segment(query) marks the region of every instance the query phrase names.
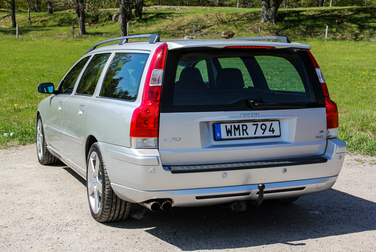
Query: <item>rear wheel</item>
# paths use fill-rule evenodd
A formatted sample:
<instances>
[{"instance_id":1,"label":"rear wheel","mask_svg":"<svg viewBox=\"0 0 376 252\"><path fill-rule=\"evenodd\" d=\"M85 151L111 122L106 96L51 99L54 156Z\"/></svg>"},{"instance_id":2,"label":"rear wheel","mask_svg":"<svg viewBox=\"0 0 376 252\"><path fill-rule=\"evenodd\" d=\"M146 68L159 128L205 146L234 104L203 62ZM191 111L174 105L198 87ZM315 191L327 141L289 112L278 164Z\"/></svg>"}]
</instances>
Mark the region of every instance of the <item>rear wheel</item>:
<instances>
[{"instance_id":1,"label":"rear wheel","mask_svg":"<svg viewBox=\"0 0 376 252\"><path fill-rule=\"evenodd\" d=\"M37 155L39 163L45 165L49 165L56 164L60 162L60 160L54 156L48 151L47 146L45 139L44 133L42 120L41 120L40 116L37 117L36 128L36 143Z\"/></svg>"},{"instance_id":2,"label":"rear wheel","mask_svg":"<svg viewBox=\"0 0 376 252\"><path fill-rule=\"evenodd\" d=\"M126 219L129 215L131 207L131 203L121 199L113 192L107 172L98 143L94 143L90 148L87 159L87 179L86 179L88 199L91 213L94 219L99 222L103 222L118 221Z\"/></svg>"}]
</instances>

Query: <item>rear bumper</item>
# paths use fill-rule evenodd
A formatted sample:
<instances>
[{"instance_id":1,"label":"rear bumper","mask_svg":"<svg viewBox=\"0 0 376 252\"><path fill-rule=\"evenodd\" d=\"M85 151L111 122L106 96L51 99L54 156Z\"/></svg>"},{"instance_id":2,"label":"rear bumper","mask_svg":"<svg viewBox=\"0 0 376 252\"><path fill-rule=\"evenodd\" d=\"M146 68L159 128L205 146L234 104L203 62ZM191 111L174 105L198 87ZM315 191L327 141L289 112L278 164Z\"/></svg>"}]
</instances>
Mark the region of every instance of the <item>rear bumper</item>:
<instances>
[{"instance_id":1,"label":"rear bumper","mask_svg":"<svg viewBox=\"0 0 376 252\"><path fill-rule=\"evenodd\" d=\"M270 166L254 167L238 169L219 170L182 173L175 173L161 165L158 150L131 150L127 148L100 143L104 159L111 182L112 188L119 197L130 202L143 202L156 199L171 199L173 206L193 206L217 204L241 200L255 200L258 196L258 184L265 183L265 199L292 197L323 191L331 188L335 182L342 167L346 151L346 145L341 139L328 139L327 149L322 157L323 162L314 162L288 163L272 162Z\"/></svg>"},{"instance_id":2,"label":"rear bumper","mask_svg":"<svg viewBox=\"0 0 376 252\"><path fill-rule=\"evenodd\" d=\"M225 203L234 201L255 200L258 198L258 184L211 188L205 188L178 190L156 191L142 191L111 183L114 190L120 197L137 202L144 202L153 199L169 199L173 202L173 206L190 206L211 205ZM264 199L269 199L299 196L322 191L330 189L336 181L337 176L331 177L303 180L291 181L272 183L265 183ZM131 195L131 199L127 198Z\"/></svg>"}]
</instances>

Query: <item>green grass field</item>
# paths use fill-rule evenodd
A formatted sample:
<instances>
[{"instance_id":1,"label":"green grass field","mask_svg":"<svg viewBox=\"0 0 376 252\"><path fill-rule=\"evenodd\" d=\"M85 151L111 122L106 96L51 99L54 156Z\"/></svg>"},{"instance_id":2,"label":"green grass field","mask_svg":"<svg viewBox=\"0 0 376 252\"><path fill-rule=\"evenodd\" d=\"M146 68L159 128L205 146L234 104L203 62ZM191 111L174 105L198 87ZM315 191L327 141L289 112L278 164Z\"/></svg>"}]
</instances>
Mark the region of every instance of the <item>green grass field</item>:
<instances>
[{"instance_id":1,"label":"green grass field","mask_svg":"<svg viewBox=\"0 0 376 252\"><path fill-rule=\"evenodd\" d=\"M369 8L338 8L333 10L301 9L288 11L282 10L282 21L275 27L263 25L263 35L277 35L276 29L285 29L283 34L298 41L312 45L312 51L323 71L332 99L338 104L340 119L340 137L346 141L349 151L376 156L376 112L374 112L376 91L376 42L372 42L375 22ZM51 82L58 84L60 80L73 64L94 44L105 39L118 36L120 28L119 24L104 20L112 11L103 11L97 24L87 27L88 35L84 37L71 37L71 22L77 22L74 12L62 12L49 16L43 13L32 13L33 25L27 25L27 13L16 14L20 27L20 37L16 39L14 29L10 28L9 20L0 19L0 101L0 147L4 148L12 145L31 143L35 141L35 115L39 101L47 96L37 93L38 83ZM185 11L161 10L146 11L143 19L131 25L130 33L160 33L163 38L179 37L192 33L192 22L196 27L196 34L200 34L204 38L219 38L222 29L233 30L238 37L255 36L254 27L259 21L259 10L229 9L204 9L199 8ZM339 30L328 37L330 41L324 41L323 36L317 37L314 28L308 36L303 27L321 27L324 15L329 20L341 19L348 35L344 36ZM287 25L295 18L299 19L301 25L294 28ZM316 12L320 12L321 19L316 19ZM0 11L0 17L8 13ZM355 13L350 18L347 13ZM253 29L249 29L251 21Z\"/></svg>"}]
</instances>

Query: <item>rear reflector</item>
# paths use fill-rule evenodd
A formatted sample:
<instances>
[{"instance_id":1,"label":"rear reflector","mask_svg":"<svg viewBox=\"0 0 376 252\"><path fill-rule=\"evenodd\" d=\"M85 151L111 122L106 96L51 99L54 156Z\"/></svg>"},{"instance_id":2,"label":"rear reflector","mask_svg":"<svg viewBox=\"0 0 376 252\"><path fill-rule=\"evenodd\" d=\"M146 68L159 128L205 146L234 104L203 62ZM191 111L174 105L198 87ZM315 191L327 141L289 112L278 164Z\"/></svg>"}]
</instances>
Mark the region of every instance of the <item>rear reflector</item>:
<instances>
[{"instance_id":1,"label":"rear reflector","mask_svg":"<svg viewBox=\"0 0 376 252\"><path fill-rule=\"evenodd\" d=\"M331 100L329 94L329 93L324 77L320 68L317 62L310 51L308 51L308 53L315 68L317 76L320 82L322 89L325 101L326 112L327 124L327 137L330 138L334 138L338 136L338 129L339 125L338 120L338 111L336 103Z\"/></svg>"}]
</instances>

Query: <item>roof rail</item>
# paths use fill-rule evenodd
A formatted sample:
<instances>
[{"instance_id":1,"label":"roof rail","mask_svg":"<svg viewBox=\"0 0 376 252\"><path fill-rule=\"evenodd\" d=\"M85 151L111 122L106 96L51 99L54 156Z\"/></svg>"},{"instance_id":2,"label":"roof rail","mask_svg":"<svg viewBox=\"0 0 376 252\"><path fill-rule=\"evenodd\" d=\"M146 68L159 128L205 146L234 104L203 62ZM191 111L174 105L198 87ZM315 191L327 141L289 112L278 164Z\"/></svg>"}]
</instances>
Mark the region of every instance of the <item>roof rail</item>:
<instances>
[{"instance_id":1,"label":"roof rail","mask_svg":"<svg viewBox=\"0 0 376 252\"><path fill-rule=\"evenodd\" d=\"M92 51L97 47L100 45L111 42L120 40L119 46L125 43L128 43L128 39L145 38L150 38L150 39L149 43L152 44L156 43L160 41L160 36L157 34L142 34L138 35L133 35L115 38L103 41L98 43L89 49L86 53L86 54Z\"/></svg>"},{"instance_id":2,"label":"roof rail","mask_svg":"<svg viewBox=\"0 0 376 252\"><path fill-rule=\"evenodd\" d=\"M251 41L266 40L278 40L283 43L290 43L289 39L287 37L281 36L267 36L263 37L255 37L241 38L233 39L236 40L247 40Z\"/></svg>"}]
</instances>

